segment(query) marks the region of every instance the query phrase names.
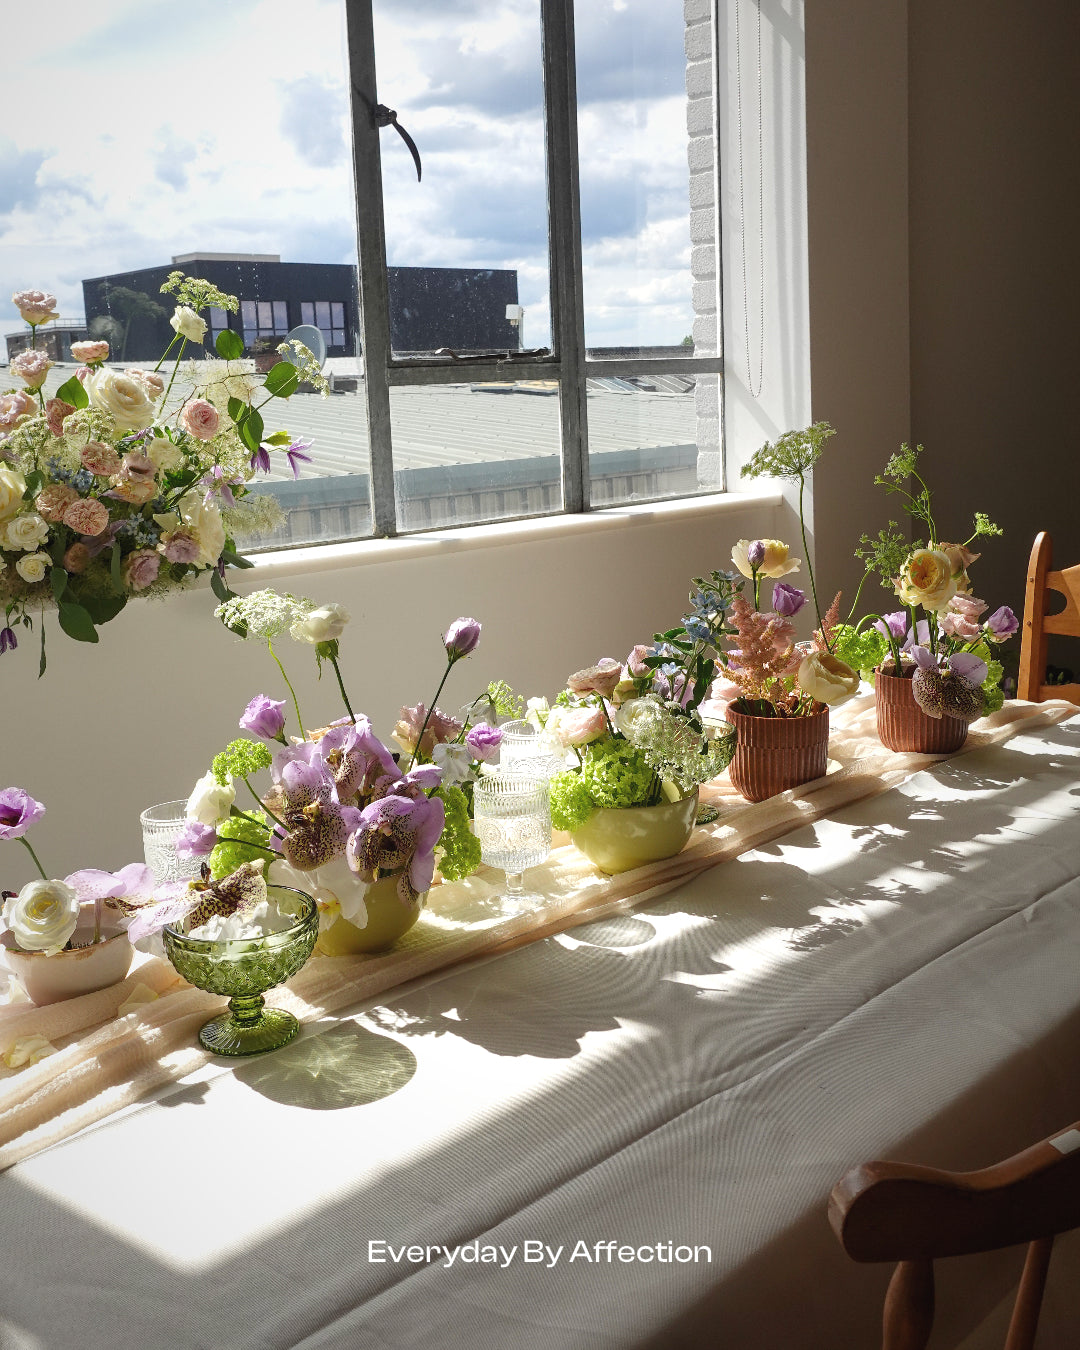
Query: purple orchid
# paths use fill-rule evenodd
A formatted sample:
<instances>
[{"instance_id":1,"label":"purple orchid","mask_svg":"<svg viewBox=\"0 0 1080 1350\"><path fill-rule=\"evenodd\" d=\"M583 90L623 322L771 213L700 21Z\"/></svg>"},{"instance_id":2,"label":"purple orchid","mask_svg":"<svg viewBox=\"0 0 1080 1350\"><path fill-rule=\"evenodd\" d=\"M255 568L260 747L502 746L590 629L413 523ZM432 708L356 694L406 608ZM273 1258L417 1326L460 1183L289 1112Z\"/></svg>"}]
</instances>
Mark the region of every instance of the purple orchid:
<instances>
[{"instance_id":1,"label":"purple orchid","mask_svg":"<svg viewBox=\"0 0 1080 1350\"><path fill-rule=\"evenodd\" d=\"M397 779L399 771L391 753L374 734L370 721L365 715L358 715L353 724L337 725L324 735L319 743L321 757L334 779L339 801L358 796L369 800L381 779Z\"/></svg>"},{"instance_id":2,"label":"purple orchid","mask_svg":"<svg viewBox=\"0 0 1080 1350\"><path fill-rule=\"evenodd\" d=\"M991 639L998 642L1004 641L1016 633L1020 625L1015 613L1007 606L1002 606L989 616L984 625L985 630Z\"/></svg>"},{"instance_id":3,"label":"purple orchid","mask_svg":"<svg viewBox=\"0 0 1080 1350\"><path fill-rule=\"evenodd\" d=\"M299 479L300 475L299 462L312 463L312 457L304 453L314 443L312 439L297 438L290 444L285 453L295 480Z\"/></svg>"},{"instance_id":4,"label":"purple orchid","mask_svg":"<svg viewBox=\"0 0 1080 1350\"><path fill-rule=\"evenodd\" d=\"M949 656L948 661L949 668L953 673L975 687L981 686L987 677L988 671L987 663L975 654L968 652L958 652Z\"/></svg>"},{"instance_id":5,"label":"purple orchid","mask_svg":"<svg viewBox=\"0 0 1080 1350\"><path fill-rule=\"evenodd\" d=\"M471 751L474 759L487 763L493 763L498 757L503 734L500 728L481 722L471 728L464 741Z\"/></svg>"},{"instance_id":6,"label":"purple orchid","mask_svg":"<svg viewBox=\"0 0 1080 1350\"><path fill-rule=\"evenodd\" d=\"M283 731L285 719L284 712L286 705L285 700L277 701L263 695L257 695L248 704L239 721L240 728L265 740L274 740L286 743Z\"/></svg>"},{"instance_id":7,"label":"purple orchid","mask_svg":"<svg viewBox=\"0 0 1080 1350\"><path fill-rule=\"evenodd\" d=\"M774 586L772 597L772 608L780 617L789 618L797 614L807 602L805 591L778 581Z\"/></svg>"},{"instance_id":8,"label":"purple orchid","mask_svg":"<svg viewBox=\"0 0 1080 1350\"><path fill-rule=\"evenodd\" d=\"M24 835L30 827L42 818L46 809L44 805L34 799L22 789L15 786L0 790L0 840L18 838Z\"/></svg>"},{"instance_id":9,"label":"purple orchid","mask_svg":"<svg viewBox=\"0 0 1080 1350\"><path fill-rule=\"evenodd\" d=\"M10 626L5 626L0 632L0 654L10 650L14 650L18 647L17 638L15 632Z\"/></svg>"},{"instance_id":10,"label":"purple orchid","mask_svg":"<svg viewBox=\"0 0 1080 1350\"><path fill-rule=\"evenodd\" d=\"M360 826L349 838L346 850L348 864L364 881L373 882L379 873L400 872L397 887L398 896L404 904L410 904L431 885L434 872L434 850L446 822L442 799L423 796L414 799L391 794L369 805L362 814Z\"/></svg>"}]
</instances>

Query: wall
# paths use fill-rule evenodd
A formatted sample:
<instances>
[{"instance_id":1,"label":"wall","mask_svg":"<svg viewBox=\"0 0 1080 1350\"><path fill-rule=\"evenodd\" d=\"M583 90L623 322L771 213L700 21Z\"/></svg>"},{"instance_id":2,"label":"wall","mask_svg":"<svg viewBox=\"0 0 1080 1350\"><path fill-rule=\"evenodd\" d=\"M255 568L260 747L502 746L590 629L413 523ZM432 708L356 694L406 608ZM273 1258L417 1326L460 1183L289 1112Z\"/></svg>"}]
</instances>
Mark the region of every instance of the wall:
<instances>
[{"instance_id":1,"label":"wall","mask_svg":"<svg viewBox=\"0 0 1080 1350\"><path fill-rule=\"evenodd\" d=\"M353 709L369 713L378 733L387 738L402 703L429 702L444 667L440 636L458 615L475 615L485 626L479 651L453 671L441 705L452 710L475 697L492 678L505 678L521 694L554 696L569 674L605 655L622 659L634 644L677 621L685 607L691 577L724 565L733 540L763 531L783 534L792 524L776 492L761 492L735 500L716 498L456 531L395 541L263 556L235 588L245 592L266 587L343 603L353 619L342 640L342 663ZM160 602L136 601L104 630L96 647L70 642L47 616L49 668L39 683L33 639L3 657L0 786L17 784L45 803L48 812L31 839L50 876L61 876L83 865L116 868L142 855L138 813L149 805L187 795L218 749L239 734L236 721L253 694L287 695L265 648L233 638L212 615L215 600L205 586ZM285 638L277 645L310 726L343 714L331 671L317 684L312 652ZM0 889L16 889L35 874L26 850L11 842L0 845Z\"/></svg>"}]
</instances>

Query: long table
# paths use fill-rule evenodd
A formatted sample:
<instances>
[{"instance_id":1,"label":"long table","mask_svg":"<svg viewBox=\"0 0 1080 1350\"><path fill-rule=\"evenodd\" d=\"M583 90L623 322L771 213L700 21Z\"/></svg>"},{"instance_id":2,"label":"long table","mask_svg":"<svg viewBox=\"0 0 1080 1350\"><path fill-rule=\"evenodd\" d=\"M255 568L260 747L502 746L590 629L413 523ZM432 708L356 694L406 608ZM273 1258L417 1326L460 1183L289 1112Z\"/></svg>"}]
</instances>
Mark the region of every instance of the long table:
<instances>
[{"instance_id":1,"label":"long table","mask_svg":"<svg viewBox=\"0 0 1080 1350\"><path fill-rule=\"evenodd\" d=\"M649 905L446 971L304 1028L294 1045L247 1063L213 1066L0 1175L0 1348L250 1347L595 1350L682 1346L873 1347L887 1271L849 1264L829 1230L824 1210L829 1188L851 1164L883 1155L951 1167L980 1167L1080 1117L1080 716L934 765L899 785L709 870ZM954 1345L992 1310L1000 1257L944 1278L942 1344ZM1048 1345L1076 1345L1080 1320L1051 1270Z\"/></svg>"}]
</instances>

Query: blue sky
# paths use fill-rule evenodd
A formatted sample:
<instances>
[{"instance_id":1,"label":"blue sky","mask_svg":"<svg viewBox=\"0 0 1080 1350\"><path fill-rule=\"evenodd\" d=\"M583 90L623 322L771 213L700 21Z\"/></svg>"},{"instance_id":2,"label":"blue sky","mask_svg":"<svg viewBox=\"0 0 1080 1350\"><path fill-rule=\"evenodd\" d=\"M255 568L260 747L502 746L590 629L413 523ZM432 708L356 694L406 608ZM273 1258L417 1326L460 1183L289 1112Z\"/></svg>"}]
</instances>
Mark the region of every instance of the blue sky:
<instances>
[{"instance_id":1,"label":"blue sky","mask_svg":"<svg viewBox=\"0 0 1080 1350\"><path fill-rule=\"evenodd\" d=\"M168 262L174 254L202 251L275 253L290 261L355 262L354 206L349 145L342 0L111 0L49 0L46 42L39 7L19 6L5 25L11 60L5 72L6 120L0 134L0 322L6 332L19 327L8 297L16 288L39 287L57 293L63 315L82 314L81 278ZM529 0L375 0L380 99L396 108L424 157L424 182L418 185L406 149L391 130L382 134L388 253L393 265L517 267L529 346L548 341L546 230L538 4ZM591 343L678 342L691 327L682 0L586 0L578 16L579 129L587 336Z\"/></svg>"}]
</instances>

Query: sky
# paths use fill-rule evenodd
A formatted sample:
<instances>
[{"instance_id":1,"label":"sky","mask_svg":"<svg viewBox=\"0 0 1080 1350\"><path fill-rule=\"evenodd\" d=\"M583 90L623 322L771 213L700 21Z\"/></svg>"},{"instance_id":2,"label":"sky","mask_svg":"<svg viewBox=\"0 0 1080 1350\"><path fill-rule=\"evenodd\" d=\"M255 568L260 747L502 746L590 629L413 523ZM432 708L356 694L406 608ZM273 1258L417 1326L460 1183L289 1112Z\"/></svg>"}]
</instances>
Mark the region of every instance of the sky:
<instances>
[{"instance_id":1,"label":"sky","mask_svg":"<svg viewBox=\"0 0 1080 1350\"><path fill-rule=\"evenodd\" d=\"M0 332L21 326L9 296L17 289L40 288L57 294L63 317L82 316L82 278L155 265L194 251L279 254L283 261L356 262L343 0L94 0L48 0L46 36L40 6L17 6L5 20L6 45L5 116L0 126ZM391 128L381 133L388 260L392 265L517 268L527 347L550 342L539 10L538 0L375 0L379 100L393 107L420 147L425 172L419 185L407 150ZM677 343L692 328L682 0L579 0L577 23L579 130L586 338L590 345Z\"/></svg>"}]
</instances>

